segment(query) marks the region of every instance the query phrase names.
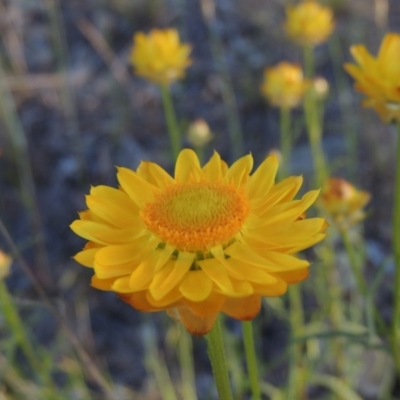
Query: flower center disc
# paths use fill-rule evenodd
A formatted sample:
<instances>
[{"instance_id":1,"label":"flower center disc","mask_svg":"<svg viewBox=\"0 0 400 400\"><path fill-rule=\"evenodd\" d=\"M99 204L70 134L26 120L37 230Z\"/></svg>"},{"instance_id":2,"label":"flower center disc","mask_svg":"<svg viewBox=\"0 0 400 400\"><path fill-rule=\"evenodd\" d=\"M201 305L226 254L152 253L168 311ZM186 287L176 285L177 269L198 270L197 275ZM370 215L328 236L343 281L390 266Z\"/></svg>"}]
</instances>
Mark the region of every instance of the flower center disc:
<instances>
[{"instance_id":1,"label":"flower center disc","mask_svg":"<svg viewBox=\"0 0 400 400\"><path fill-rule=\"evenodd\" d=\"M204 182L193 182L182 184L176 184L168 187L156 197L154 201L145 205L141 213L141 217L147 228L161 238L163 242L175 246L178 250L195 252L208 250L212 247L219 244L223 245L230 241L240 230L249 212L249 204L243 192L232 185Z\"/></svg>"}]
</instances>

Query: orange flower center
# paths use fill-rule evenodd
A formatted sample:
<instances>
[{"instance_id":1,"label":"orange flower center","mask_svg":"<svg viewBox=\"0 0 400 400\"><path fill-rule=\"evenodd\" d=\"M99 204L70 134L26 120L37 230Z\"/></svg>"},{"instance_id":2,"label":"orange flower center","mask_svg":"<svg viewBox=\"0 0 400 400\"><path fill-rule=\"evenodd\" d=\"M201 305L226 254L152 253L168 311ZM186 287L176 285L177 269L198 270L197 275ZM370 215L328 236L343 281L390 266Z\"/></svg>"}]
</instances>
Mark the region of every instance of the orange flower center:
<instances>
[{"instance_id":1,"label":"orange flower center","mask_svg":"<svg viewBox=\"0 0 400 400\"><path fill-rule=\"evenodd\" d=\"M229 243L240 230L249 212L249 204L243 191L232 185L227 184L204 182L192 182L172 185L156 196L154 201L145 205L141 213L141 218L148 229L161 238L162 241L174 246L180 251L205 252L215 245Z\"/></svg>"}]
</instances>

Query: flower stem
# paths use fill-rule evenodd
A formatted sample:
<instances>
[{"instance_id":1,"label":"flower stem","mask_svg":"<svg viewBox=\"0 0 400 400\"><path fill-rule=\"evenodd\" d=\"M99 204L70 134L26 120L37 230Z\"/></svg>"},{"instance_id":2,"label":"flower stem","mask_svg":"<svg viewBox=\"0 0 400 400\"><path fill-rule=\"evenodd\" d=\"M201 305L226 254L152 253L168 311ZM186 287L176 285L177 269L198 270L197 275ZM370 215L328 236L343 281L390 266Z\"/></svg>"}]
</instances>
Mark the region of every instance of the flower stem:
<instances>
[{"instance_id":1,"label":"flower stem","mask_svg":"<svg viewBox=\"0 0 400 400\"><path fill-rule=\"evenodd\" d=\"M222 338L220 321L219 317L218 317L212 329L206 337L208 345L208 355L210 360L217 389L220 400L231 400L233 399L229 382L229 379L225 355Z\"/></svg>"},{"instance_id":2,"label":"flower stem","mask_svg":"<svg viewBox=\"0 0 400 400\"><path fill-rule=\"evenodd\" d=\"M290 159L292 146L291 139L290 131L291 125L291 114L290 109L282 107L280 110L280 135L281 149L283 161L283 167L281 174L285 177L289 176L290 170L289 166L290 164Z\"/></svg>"},{"instance_id":3,"label":"flower stem","mask_svg":"<svg viewBox=\"0 0 400 400\"><path fill-rule=\"evenodd\" d=\"M397 125L398 130L397 141L397 157L396 178L395 187L394 210L393 233L393 249L395 265L394 301L394 308L392 324L392 349L395 363L398 374L400 374L400 164L399 160L400 154L400 121Z\"/></svg>"},{"instance_id":4,"label":"flower stem","mask_svg":"<svg viewBox=\"0 0 400 400\"><path fill-rule=\"evenodd\" d=\"M322 105L318 105L318 101L310 91L306 95L304 103L304 108L306 124L311 150L315 175L316 184L319 188L328 176L327 168L322 143L322 118L323 110ZM315 69L313 48L310 46L304 46L304 54L305 74L307 78L311 79L314 77Z\"/></svg>"},{"instance_id":5,"label":"flower stem","mask_svg":"<svg viewBox=\"0 0 400 400\"><path fill-rule=\"evenodd\" d=\"M168 86L162 85L160 87L165 116L168 129L170 142L172 153L173 160L176 160L178 156L181 149L181 136L177 121L177 120L173 105L172 97Z\"/></svg>"},{"instance_id":6,"label":"flower stem","mask_svg":"<svg viewBox=\"0 0 400 400\"><path fill-rule=\"evenodd\" d=\"M301 293L299 285L291 285L288 290L290 310L291 337L293 342L291 345L290 354L287 398L293 399L298 398L298 395L302 390L300 386L302 383L300 377L302 366L302 351L299 343L294 342L294 340L302 332L304 324L304 314Z\"/></svg>"},{"instance_id":7,"label":"flower stem","mask_svg":"<svg viewBox=\"0 0 400 400\"><path fill-rule=\"evenodd\" d=\"M255 350L254 343L252 321L243 321L242 323L243 337L246 356L247 367L248 371L251 389L252 395L252 400L261 400L261 394L258 375L257 367L257 363Z\"/></svg>"},{"instance_id":8,"label":"flower stem","mask_svg":"<svg viewBox=\"0 0 400 400\"><path fill-rule=\"evenodd\" d=\"M342 228L340 231L341 237L347 253L350 263L354 277L355 277L358 288L361 295L366 295L366 290L367 290L364 278L359 264L352 244L349 238L348 232Z\"/></svg>"}]
</instances>

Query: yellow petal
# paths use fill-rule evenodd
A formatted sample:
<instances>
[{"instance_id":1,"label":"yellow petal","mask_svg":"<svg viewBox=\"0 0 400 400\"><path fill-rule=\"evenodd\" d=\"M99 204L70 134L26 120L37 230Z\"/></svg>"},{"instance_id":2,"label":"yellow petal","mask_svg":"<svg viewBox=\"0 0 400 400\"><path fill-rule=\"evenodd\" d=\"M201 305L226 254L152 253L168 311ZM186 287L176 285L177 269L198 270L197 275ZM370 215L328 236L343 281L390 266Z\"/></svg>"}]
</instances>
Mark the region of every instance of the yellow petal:
<instances>
[{"instance_id":1,"label":"yellow petal","mask_svg":"<svg viewBox=\"0 0 400 400\"><path fill-rule=\"evenodd\" d=\"M207 260L197 261L197 263L208 277L224 292L232 292L233 288L230 278L225 268L218 260L214 259L205 259Z\"/></svg>"},{"instance_id":2,"label":"yellow petal","mask_svg":"<svg viewBox=\"0 0 400 400\"><path fill-rule=\"evenodd\" d=\"M185 183L192 179L197 181L201 179L202 173L199 161L196 154L193 150L189 149L183 149L180 153L177 159L175 169L175 180L179 183Z\"/></svg>"},{"instance_id":3,"label":"yellow petal","mask_svg":"<svg viewBox=\"0 0 400 400\"><path fill-rule=\"evenodd\" d=\"M174 184L174 180L165 170L155 163L150 162L146 161L142 161L137 169L137 173L147 181L156 186L160 188L164 188L169 185Z\"/></svg>"},{"instance_id":4,"label":"yellow petal","mask_svg":"<svg viewBox=\"0 0 400 400\"><path fill-rule=\"evenodd\" d=\"M275 273L278 277L285 281L286 283L291 284L297 283L306 279L309 275L309 269L308 268L294 271L285 272Z\"/></svg>"},{"instance_id":5,"label":"yellow petal","mask_svg":"<svg viewBox=\"0 0 400 400\"><path fill-rule=\"evenodd\" d=\"M202 318L206 318L214 315L219 313L226 299L225 295L212 291L209 296L205 299L199 302L195 302L191 301L186 298L183 299L183 302L195 316Z\"/></svg>"},{"instance_id":6,"label":"yellow petal","mask_svg":"<svg viewBox=\"0 0 400 400\"><path fill-rule=\"evenodd\" d=\"M371 70L376 62L374 58L368 51L365 47L364 45L355 45L351 46L350 51L353 57L363 70Z\"/></svg>"},{"instance_id":7,"label":"yellow petal","mask_svg":"<svg viewBox=\"0 0 400 400\"><path fill-rule=\"evenodd\" d=\"M129 284L132 292L143 290L148 288L149 283L150 283L154 276L155 270L155 261L156 255L153 255L142 261L135 269L131 274Z\"/></svg>"},{"instance_id":8,"label":"yellow petal","mask_svg":"<svg viewBox=\"0 0 400 400\"><path fill-rule=\"evenodd\" d=\"M203 173L206 180L210 182L217 182L221 180L222 180L223 176L222 167L222 162L219 154L215 151L214 152L210 159L203 168Z\"/></svg>"},{"instance_id":9,"label":"yellow petal","mask_svg":"<svg viewBox=\"0 0 400 400\"><path fill-rule=\"evenodd\" d=\"M249 154L239 159L230 167L226 173L224 178L225 182L229 183L233 183L235 186L239 187L247 182L248 178L253 166L253 157Z\"/></svg>"},{"instance_id":10,"label":"yellow petal","mask_svg":"<svg viewBox=\"0 0 400 400\"><path fill-rule=\"evenodd\" d=\"M258 254L259 250L258 249L256 254L253 250L248 248L244 245L237 242L225 249L225 254L235 259L235 260L242 261L263 269L268 272L283 272L289 270L304 268L305 264L300 263L299 265L284 263L278 265L267 259Z\"/></svg>"},{"instance_id":11,"label":"yellow petal","mask_svg":"<svg viewBox=\"0 0 400 400\"><path fill-rule=\"evenodd\" d=\"M78 253L74 256L74 259L81 264L87 267L93 268L95 256L100 249L101 248L90 248L92 249L87 249L82 251Z\"/></svg>"},{"instance_id":12,"label":"yellow petal","mask_svg":"<svg viewBox=\"0 0 400 400\"><path fill-rule=\"evenodd\" d=\"M97 289L106 291L110 291L115 280L114 278L108 279L100 279L95 275L94 275L91 280L91 286Z\"/></svg>"},{"instance_id":13,"label":"yellow petal","mask_svg":"<svg viewBox=\"0 0 400 400\"><path fill-rule=\"evenodd\" d=\"M134 202L141 208L147 203L153 201L155 193L159 191L157 187L147 182L141 178L138 174L131 170L126 168L120 167L118 170L117 178L120 184L123 189Z\"/></svg>"},{"instance_id":14,"label":"yellow petal","mask_svg":"<svg viewBox=\"0 0 400 400\"><path fill-rule=\"evenodd\" d=\"M132 293L132 290L130 286L130 275L129 275L114 279L114 282L111 288L113 291L124 294L125 293Z\"/></svg>"},{"instance_id":15,"label":"yellow petal","mask_svg":"<svg viewBox=\"0 0 400 400\"><path fill-rule=\"evenodd\" d=\"M130 294L123 294L119 293L118 296L121 300L129 304L137 310L145 312L152 312L161 310L157 307L155 307L148 302L146 296L146 291L140 291L142 292L138 292Z\"/></svg>"},{"instance_id":16,"label":"yellow petal","mask_svg":"<svg viewBox=\"0 0 400 400\"><path fill-rule=\"evenodd\" d=\"M266 196L271 188L274 184L276 175L278 168L278 161L277 156L274 155L267 157L264 161L251 176L247 185L247 190L249 198L253 199L260 196Z\"/></svg>"},{"instance_id":17,"label":"yellow petal","mask_svg":"<svg viewBox=\"0 0 400 400\"><path fill-rule=\"evenodd\" d=\"M179 252L178 258L173 264L172 269L169 261L155 276L149 288L150 292L154 299L159 300L174 288L174 287L179 285L183 278L189 270L193 262L196 255L193 253Z\"/></svg>"},{"instance_id":18,"label":"yellow petal","mask_svg":"<svg viewBox=\"0 0 400 400\"><path fill-rule=\"evenodd\" d=\"M106 225L90 221L82 220L76 220L69 226L73 231L80 236L86 239L103 245L121 243L133 241L139 236L141 235L141 231L136 227L123 229L113 228L108 225Z\"/></svg>"},{"instance_id":19,"label":"yellow petal","mask_svg":"<svg viewBox=\"0 0 400 400\"><path fill-rule=\"evenodd\" d=\"M174 307L180 305L182 302L182 296L178 288L176 287L172 290L161 299L157 300L154 299L149 291L146 291L146 298L149 303L154 306L160 309L164 309Z\"/></svg>"},{"instance_id":20,"label":"yellow petal","mask_svg":"<svg viewBox=\"0 0 400 400\"><path fill-rule=\"evenodd\" d=\"M254 292L262 296L271 297L280 296L286 293L288 285L285 281L277 276L278 280L276 284L272 285L265 286L256 284L254 282L253 286Z\"/></svg>"},{"instance_id":21,"label":"yellow petal","mask_svg":"<svg viewBox=\"0 0 400 400\"><path fill-rule=\"evenodd\" d=\"M194 302L200 302L206 299L210 295L212 288L212 282L210 278L202 271L198 270L196 271L190 271L187 273L179 286L179 289L183 297L190 300Z\"/></svg>"},{"instance_id":22,"label":"yellow petal","mask_svg":"<svg viewBox=\"0 0 400 400\"><path fill-rule=\"evenodd\" d=\"M204 318L200 318L196 316L185 306L181 307L178 307L178 311L182 322L190 334L197 336L201 336L207 334L211 329L216 320L218 314L208 317Z\"/></svg>"},{"instance_id":23,"label":"yellow petal","mask_svg":"<svg viewBox=\"0 0 400 400\"><path fill-rule=\"evenodd\" d=\"M241 320L252 320L259 313L261 306L261 299L259 295L253 295L248 297L235 299L236 298L228 298L224 304L222 311L229 316Z\"/></svg>"},{"instance_id":24,"label":"yellow petal","mask_svg":"<svg viewBox=\"0 0 400 400\"><path fill-rule=\"evenodd\" d=\"M273 276L262 269L249 264L242 261L239 261L231 257L225 260L224 265L229 275L238 280L248 281L267 285L276 283L277 279Z\"/></svg>"},{"instance_id":25,"label":"yellow petal","mask_svg":"<svg viewBox=\"0 0 400 400\"><path fill-rule=\"evenodd\" d=\"M138 215L138 211L135 205L127 209L122 207L119 203L116 203L107 198L97 196L87 195L86 198L86 203L88 207L91 211L99 216L108 223L117 227L124 228L135 225L139 222Z\"/></svg>"}]
</instances>

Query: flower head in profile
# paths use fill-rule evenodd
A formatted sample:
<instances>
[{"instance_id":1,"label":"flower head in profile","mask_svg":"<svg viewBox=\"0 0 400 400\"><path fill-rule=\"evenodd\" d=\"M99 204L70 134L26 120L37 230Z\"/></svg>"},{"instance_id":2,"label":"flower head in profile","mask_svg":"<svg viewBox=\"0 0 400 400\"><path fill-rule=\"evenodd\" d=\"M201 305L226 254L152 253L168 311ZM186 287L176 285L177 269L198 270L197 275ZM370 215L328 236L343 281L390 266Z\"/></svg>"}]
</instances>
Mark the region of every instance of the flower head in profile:
<instances>
[{"instance_id":1,"label":"flower head in profile","mask_svg":"<svg viewBox=\"0 0 400 400\"><path fill-rule=\"evenodd\" d=\"M266 68L264 72L264 79L261 90L265 97L269 100L271 104L278 107L290 109L298 106L301 102L307 89L310 85L309 81L304 79L302 70L300 66L286 62L282 62L272 68Z\"/></svg>"},{"instance_id":2,"label":"flower head in profile","mask_svg":"<svg viewBox=\"0 0 400 400\"><path fill-rule=\"evenodd\" d=\"M301 45L312 46L318 45L326 41L333 31L335 25L332 10L319 4L317 1L311 0L305 0L294 6L288 6L286 10L286 20L284 27L289 37L294 41Z\"/></svg>"},{"instance_id":3,"label":"flower head in profile","mask_svg":"<svg viewBox=\"0 0 400 400\"><path fill-rule=\"evenodd\" d=\"M133 46L131 53L130 60L134 67L136 73L154 83L161 85L169 85L179 79L183 78L187 67L192 63L189 57L191 49L190 45L180 43L178 31L174 29L168 29L164 30L154 29L147 35L141 32L135 34Z\"/></svg>"},{"instance_id":4,"label":"flower head in profile","mask_svg":"<svg viewBox=\"0 0 400 400\"><path fill-rule=\"evenodd\" d=\"M355 89L366 95L367 98L362 102L363 106L374 108L384 122L400 121L400 34L392 33L387 33L384 38L377 57L372 56L363 45L358 45L352 46L350 50L357 64L345 64L346 71L356 80Z\"/></svg>"},{"instance_id":5,"label":"flower head in profile","mask_svg":"<svg viewBox=\"0 0 400 400\"><path fill-rule=\"evenodd\" d=\"M305 212L315 201L320 191L310 191L299 200L293 200L302 185L302 177L290 177L276 184L275 180L278 164L276 156L269 157L251 174L253 159L251 155L244 156L229 167L216 152L202 168L195 153L185 148L177 159L173 178L155 163L142 162L136 171L125 168L118 168L119 189L103 186L93 187L86 199L88 210L80 213L80 219L72 222L71 229L89 242L75 257L78 262L93 269L92 287L113 292L136 309L149 312L166 310L173 315L177 315L191 334L202 335L209 331L220 312L240 320L251 320L259 313L262 296L279 296L285 293L289 285L304 280L308 275L309 262L298 257L297 253L321 241L325 237L326 221L322 218L301 219Z\"/></svg>"},{"instance_id":6,"label":"flower head in profile","mask_svg":"<svg viewBox=\"0 0 400 400\"><path fill-rule=\"evenodd\" d=\"M326 213L330 215L334 222L341 228L345 229L361 221L365 218L365 213L363 209L369 201L371 196L368 192L359 190L347 181L341 178L330 178L324 184L320 200L321 206Z\"/></svg>"},{"instance_id":7,"label":"flower head in profile","mask_svg":"<svg viewBox=\"0 0 400 400\"><path fill-rule=\"evenodd\" d=\"M0 250L0 279L4 279L6 277L10 274L10 270L12 262L12 258L5 253Z\"/></svg>"}]
</instances>

